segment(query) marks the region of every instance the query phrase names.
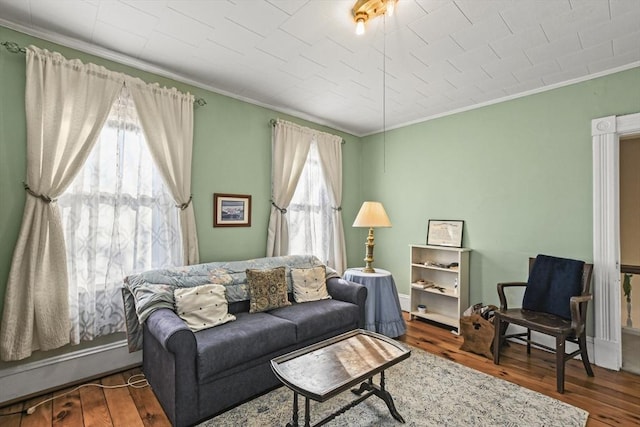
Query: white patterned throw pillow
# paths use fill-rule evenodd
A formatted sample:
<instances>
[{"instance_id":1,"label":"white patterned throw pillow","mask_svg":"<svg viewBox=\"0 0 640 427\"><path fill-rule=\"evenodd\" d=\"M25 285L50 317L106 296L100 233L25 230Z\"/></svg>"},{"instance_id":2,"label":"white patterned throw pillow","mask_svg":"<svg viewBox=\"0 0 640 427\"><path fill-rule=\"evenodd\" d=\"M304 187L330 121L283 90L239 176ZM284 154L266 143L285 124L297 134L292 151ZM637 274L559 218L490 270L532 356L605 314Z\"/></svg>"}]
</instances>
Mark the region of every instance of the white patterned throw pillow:
<instances>
[{"instance_id":1,"label":"white patterned throw pillow","mask_svg":"<svg viewBox=\"0 0 640 427\"><path fill-rule=\"evenodd\" d=\"M225 295L225 287L217 284L209 284L200 286L185 288L179 288L174 291L176 313L184 320L192 331L195 332L220 325L236 319L234 315L228 313L228 305Z\"/></svg>"},{"instance_id":2,"label":"white patterned throw pillow","mask_svg":"<svg viewBox=\"0 0 640 427\"><path fill-rule=\"evenodd\" d=\"M319 266L317 267L309 268L291 269L291 275L293 284L294 298L297 303L308 302L331 298L327 291L325 278L326 274L324 266Z\"/></svg>"}]
</instances>

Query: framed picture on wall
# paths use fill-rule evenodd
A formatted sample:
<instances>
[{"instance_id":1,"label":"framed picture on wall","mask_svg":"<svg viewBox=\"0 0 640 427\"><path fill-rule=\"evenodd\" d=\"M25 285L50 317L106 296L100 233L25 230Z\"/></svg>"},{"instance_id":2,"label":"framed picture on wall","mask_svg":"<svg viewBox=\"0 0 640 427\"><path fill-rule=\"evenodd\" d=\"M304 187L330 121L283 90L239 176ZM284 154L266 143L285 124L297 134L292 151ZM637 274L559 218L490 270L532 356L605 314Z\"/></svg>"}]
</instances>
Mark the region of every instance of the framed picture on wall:
<instances>
[{"instance_id":1,"label":"framed picture on wall","mask_svg":"<svg viewBox=\"0 0 640 427\"><path fill-rule=\"evenodd\" d=\"M427 245L444 246L460 248L462 245L462 240L464 221L460 220L428 220Z\"/></svg>"},{"instance_id":2,"label":"framed picture on wall","mask_svg":"<svg viewBox=\"0 0 640 427\"><path fill-rule=\"evenodd\" d=\"M251 195L226 194L218 193L214 193L214 227L251 227Z\"/></svg>"}]
</instances>

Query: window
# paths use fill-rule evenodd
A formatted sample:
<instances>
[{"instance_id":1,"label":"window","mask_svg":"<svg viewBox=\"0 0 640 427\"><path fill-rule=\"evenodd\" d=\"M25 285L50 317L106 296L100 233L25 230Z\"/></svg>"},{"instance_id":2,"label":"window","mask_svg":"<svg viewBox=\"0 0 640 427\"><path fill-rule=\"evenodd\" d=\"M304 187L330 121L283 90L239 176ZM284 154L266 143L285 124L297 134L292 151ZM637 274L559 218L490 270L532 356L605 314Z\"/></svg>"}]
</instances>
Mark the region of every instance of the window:
<instances>
[{"instance_id":1,"label":"window","mask_svg":"<svg viewBox=\"0 0 640 427\"><path fill-rule=\"evenodd\" d=\"M293 197L287 210L289 217L289 254L313 254L326 264L332 259L333 243L333 219L332 208L325 177L322 168L318 151L317 141L313 140L311 145L307 159Z\"/></svg>"},{"instance_id":2,"label":"window","mask_svg":"<svg viewBox=\"0 0 640 427\"><path fill-rule=\"evenodd\" d=\"M124 277L133 272L182 264L182 252L178 209L156 168L148 149L133 102L127 89L123 88L112 109L98 140L84 166L66 191L58 200L65 234L69 280L69 297L72 328L71 341L75 344L82 341L125 330L123 306L120 288Z\"/></svg>"}]
</instances>

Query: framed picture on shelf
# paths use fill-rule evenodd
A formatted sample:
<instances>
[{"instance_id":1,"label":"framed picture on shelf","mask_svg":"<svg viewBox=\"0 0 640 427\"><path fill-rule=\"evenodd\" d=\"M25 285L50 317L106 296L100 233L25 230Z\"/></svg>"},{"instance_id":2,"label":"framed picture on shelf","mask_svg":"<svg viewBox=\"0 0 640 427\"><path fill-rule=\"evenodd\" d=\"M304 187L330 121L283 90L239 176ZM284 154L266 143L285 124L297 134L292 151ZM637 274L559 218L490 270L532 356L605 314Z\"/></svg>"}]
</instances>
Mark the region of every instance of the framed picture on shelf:
<instances>
[{"instance_id":1,"label":"framed picture on shelf","mask_svg":"<svg viewBox=\"0 0 640 427\"><path fill-rule=\"evenodd\" d=\"M426 244L428 245L454 247L458 248L462 247L462 240L464 221L460 220L429 220L428 223L427 239Z\"/></svg>"},{"instance_id":2,"label":"framed picture on shelf","mask_svg":"<svg viewBox=\"0 0 640 427\"><path fill-rule=\"evenodd\" d=\"M218 193L214 193L214 227L251 227L251 195L226 194Z\"/></svg>"}]
</instances>

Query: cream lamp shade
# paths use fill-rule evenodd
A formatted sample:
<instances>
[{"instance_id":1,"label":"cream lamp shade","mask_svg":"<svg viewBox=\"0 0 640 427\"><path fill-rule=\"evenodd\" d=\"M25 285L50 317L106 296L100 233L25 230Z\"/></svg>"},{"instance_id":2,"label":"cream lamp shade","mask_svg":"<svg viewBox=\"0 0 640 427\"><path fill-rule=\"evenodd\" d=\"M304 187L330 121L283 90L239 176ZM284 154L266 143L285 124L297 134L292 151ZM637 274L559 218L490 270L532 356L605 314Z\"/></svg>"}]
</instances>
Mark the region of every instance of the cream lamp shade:
<instances>
[{"instance_id":1,"label":"cream lamp shade","mask_svg":"<svg viewBox=\"0 0 640 427\"><path fill-rule=\"evenodd\" d=\"M364 260L366 264L362 272L371 273L376 272L372 266L373 261L374 237L374 232L373 228L378 227L391 227L391 223L387 214L383 206L380 202L370 201L365 201L362 205L357 215L353 224L353 227L368 227L369 231L367 239L365 243L366 253Z\"/></svg>"}]
</instances>

